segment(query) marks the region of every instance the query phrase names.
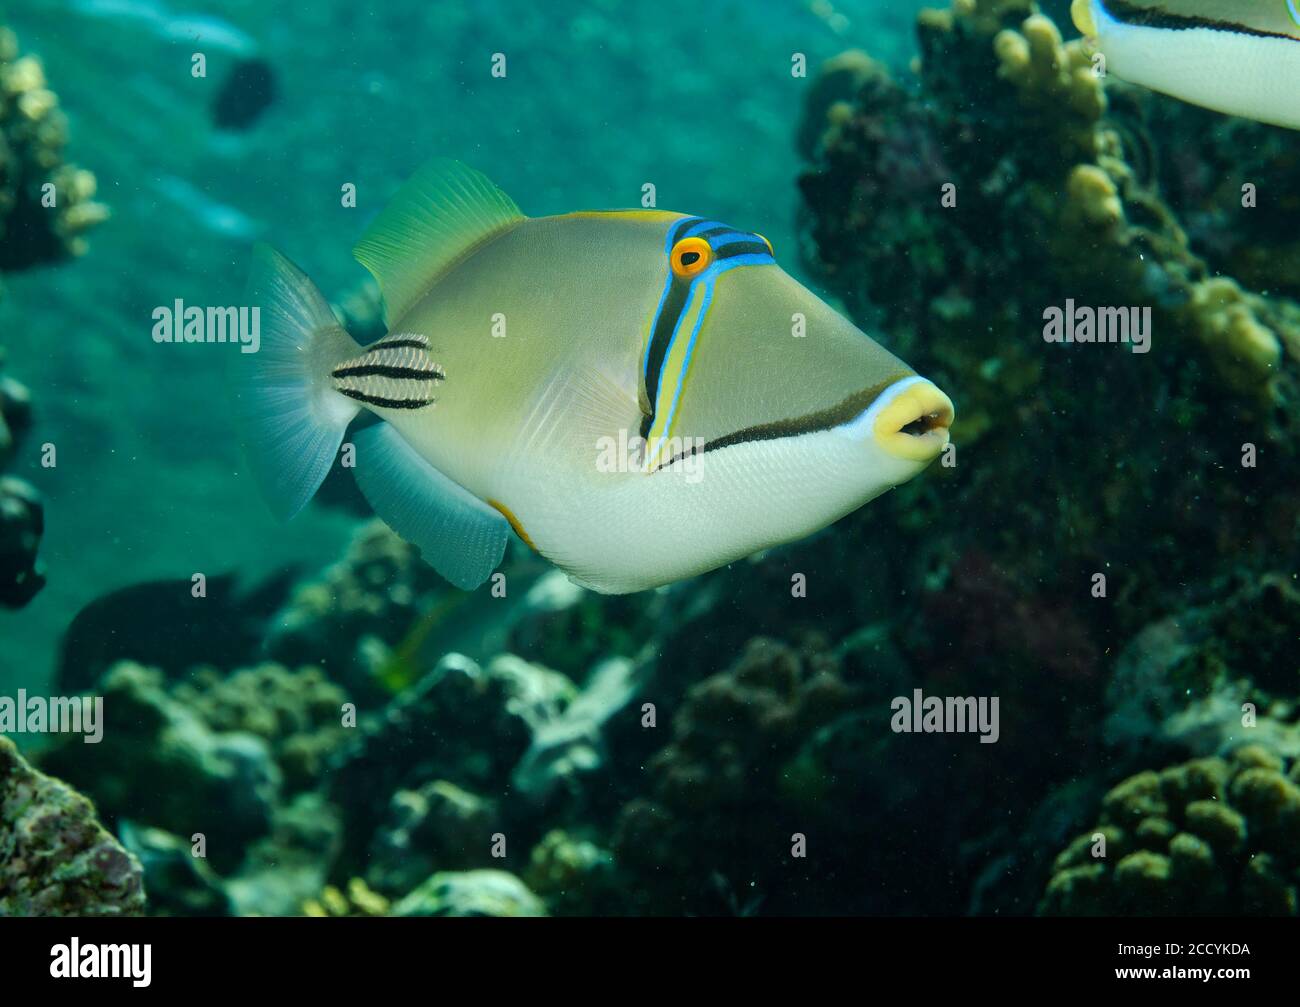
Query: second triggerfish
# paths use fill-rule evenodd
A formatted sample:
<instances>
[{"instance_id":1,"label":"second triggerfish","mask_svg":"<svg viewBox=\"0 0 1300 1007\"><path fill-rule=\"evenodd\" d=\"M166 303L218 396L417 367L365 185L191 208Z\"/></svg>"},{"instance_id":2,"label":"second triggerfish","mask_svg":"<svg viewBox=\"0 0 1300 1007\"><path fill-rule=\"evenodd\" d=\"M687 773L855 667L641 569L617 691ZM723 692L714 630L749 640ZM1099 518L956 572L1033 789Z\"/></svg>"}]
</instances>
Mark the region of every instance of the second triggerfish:
<instances>
[{"instance_id":1,"label":"second triggerfish","mask_svg":"<svg viewBox=\"0 0 1300 1007\"><path fill-rule=\"evenodd\" d=\"M1073 0L1071 11L1074 24L1105 58L1106 69L1120 78L1209 109L1289 128L1300 128L1300 0Z\"/></svg>"},{"instance_id":2,"label":"second triggerfish","mask_svg":"<svg viewBox=\"0 0 1300 1007\"><path fill-rule=\"evenodd\" d=\"M633 592L677 581L819 530L922 471L946 446L954 409L948 397L780 269L765 238L709 219L656 210L583 212L531 219L483 175L454 161L437 160L405 184L353 251L376 278L384 295L389 334L363 348L346 333L319 292L300 270L265 245L257 250L250 303L262 307L261 350L240 359L248 365L237 392L253 466L276 513L287 518L307 504L332 466L351 422L363 408L383 420L354 433L356 481L378 515L453 584L469 590L485 581L501 561L511 531L582 585L607 593Z\"/></svg>"}]
</instances>

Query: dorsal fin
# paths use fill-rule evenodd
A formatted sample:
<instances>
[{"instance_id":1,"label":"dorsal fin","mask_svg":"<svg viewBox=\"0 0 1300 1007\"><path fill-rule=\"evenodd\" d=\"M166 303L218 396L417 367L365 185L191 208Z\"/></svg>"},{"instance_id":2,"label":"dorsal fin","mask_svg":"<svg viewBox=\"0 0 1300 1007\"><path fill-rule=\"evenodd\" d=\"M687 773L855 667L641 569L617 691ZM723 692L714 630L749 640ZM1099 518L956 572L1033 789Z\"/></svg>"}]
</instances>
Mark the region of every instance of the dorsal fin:
<instances>
[{"instance_id":1,"label":"dorsal fin","mask_svg":"<svg viewBox=\"0 0 1300 1007\"><path fill-rule=\"evenodd\" d=\"M434 158L401 187L386 208L382 210L353 249L354 257L374 275L384 295L386 321L391 325L401 318L447 269L494 236L525 219L512 199L481 173L449 158Z\"/></svg>"}]
</instances>

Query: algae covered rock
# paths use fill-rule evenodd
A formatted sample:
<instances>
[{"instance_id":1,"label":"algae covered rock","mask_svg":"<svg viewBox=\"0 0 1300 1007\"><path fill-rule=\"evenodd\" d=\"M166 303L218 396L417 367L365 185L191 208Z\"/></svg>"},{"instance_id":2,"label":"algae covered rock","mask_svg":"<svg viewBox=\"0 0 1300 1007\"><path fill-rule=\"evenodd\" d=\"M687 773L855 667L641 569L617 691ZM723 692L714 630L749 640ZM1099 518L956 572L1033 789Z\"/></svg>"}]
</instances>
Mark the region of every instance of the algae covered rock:
<instances>
[{"instance_id":1,"label":"algae covered rock","mask_svg":"<svg viewBox=\"0 0 1300 1007\"><path fill-rule=\"evenodd\" d=\"M322 668L332 681L339 683L360 701L385 699L389 692L380 675L390 649L397 646L423 612L427 614L445 596L456 602L437 573L420 559L417 551L376 520L359 527L345 556L315 578L300 585L280 614L274 619L267 646L270 657L288 666L313 665Z\"/></svg>"},{"instance_id":2,"label":"algae covered rock","mask_svg":"<svg viewBox=\"0 0 1300 1007\"><path fill-rule=\"evenodd\" d=\"M1259 744L1284 756L1300 756L1300 663L1295 646L1300 637L1300 594L1290 576L1269 572L1215 598L1166 616L1143 628L1119 653L1107 692L1106 742L1130 755L1149 752L1157 756L1224 755L1247 744Z\"/></svg>"},{"instance_id":3,"label":"algae covered rock","mask_svg":"<svg viewBox=\"0 0 1300 1007\"><path fill-rule=\"evenodd\" d=\"M780 889L787 861L789 831L776 824L794 820L825 827L829 802L807 813L783 783L805 737L850 711L856 694L842 679L836 658L826 652L806 654L779 641L756 637L728 668L691 686L672 720L672 740L648 760L649 794L629 800L618 813L612 847L621 867L632 877L656 880L630 884L627 906L631 911L721 913ZM737 896L726 878L749 880L754 890L746 897ZM726 868L718 866L718 849L726 850Z\"/></svg>"},{"instance_id":4,"label":"algae covered rock","mask_svg":"<svg viewBox=\"0 0 1300 1007\"><path fill-rule=\"evenodd\" d=\"M458 870L485 864L489 859L489 844L499 815L493 804L445 780L437 780L413 790L399 790L390 798L388 814L372 840L366 881L376 890L387 893L405 893L436 870Z\"/></svg>"},{"instance_id":5,"label":"algae covered rock","mask_svg":"<svg viewBox=\"0 0 1300 1007\"><path fill-rule=\"evenodd\" d=\"M426 676L387 705L379 715L365 717L349 738L330 781L330 791L344 809L356 844L362 831L385 817L387 799L400 788L415 789L427 782L444 780L492 800L507 793L512 772L532 744L536 728L562 712L578 693L567 677L509 655L499 655L484 666L455 653L446 655Z\"/></svg>"},{"instance_id":6,"label":"algae covered rock","mask_svg":"<svg viewBox=\"0 0 1300 1007\"><path fill-rule=\"evenodd\" d=\"M556 828L547 833L533 850L523 879L527 886L545 900L552 914L583 916L616 914L625 910L626 902L612 853L594 842Z\"/></svg>"},{"instance_id":7,"label":"algae covered rock","mask_svg":"<svg viewBox=\"0 0 1300 1007\"><path fill-rule=\"evenodd\" d=\"M185 839L161 829L135 826L127 820L118 825L122 843L142 864L148 894L148 911L150 915L175 916L234 916L234 907L220 877L209 867L205 859L194 856L192 844Z\"/></svg>"},{"instance_id":8,"label":"algae covered rock","mask_svg":"<svg viewBox=\"0 0 1300 1007\"><path fill-rule=\"evenodd\" d=\"M208 854L219 869L231 868L243 858L245 843L269 831L281 790L281 773L265 740L246 731L215 731L196 712L169 693L159 672L125 661L114 666L101 679L94 691L104 699L104 737L95 747L82 744L80 737L59 739L42 757L42 766L71 781L91 795L105 817L138 819L142 809L149 809L149 824L186 837L200 832L208 839Z\"/></svg>"},{"instance_id":9,"label":"algae covered rock","mask_svg":"<svg viewBox=\"0 0 1300 1007\"><path fill-rule=\"evenodd\" d=\"M392 916L448 916L537 917L547 915L544 904L515 875L499 870L476 870L463 872L442 872L434 875L392 906Z\"/></svg>"},{"instance_id":10,"label":"algae covered rock","mask_svg":"<svg viewBox=\"0 0 1300 1007\"><path fill-rule=\"evenodd\" d=\"M1100 819L1094 830L1077 838L1055 861L1054 871L1038 909L1044 915L1109 915L1300 914L1300 763L1282 759L1260 746L1246 746L1225 759L1207 758L1135 775L1117 785L1104 797Z\"/></svg>"},{"instance_id":11,"label":"algae covered rock","mask_svg":"<svg viewBox=\"0 0 1300 1007\"><path fill-rule=\"evenodd\" d=\"M45 580L37 554L44 527L44 511L40 497L30 485L18 479L0 476L0 606L19 607L29 602L44 586Z\"/></svg>"},{"instance_id":12,"label":"algae covered rock","mask_svg":"<svg viewBox=\"0 0 1300 1007\"><path fill-rule=\"evenodd\" d=\"M344 691L327 679L318 667L289 668L267 663L222 675L212 669L197 669L188 680L172 688L173 697L196 712L209 727L218 732L246 732L266 740L283 775L287 792L297 792L319 781L331 757L342 747L346 729L342 726L343 710L348 698Z\"/></svg>"},{"instance_id":13,"label":"algae covered rock","mask_svg":"<svg viewBox=\"0 0 1300 1007\"><path fill-rule=\"evenodd\" d=\"M143 914L145 906L141 863L102 827L89 800L64 783L32 769L10 740L0 735L0 916L123 916Z\"/></svg>"}]
</instances>

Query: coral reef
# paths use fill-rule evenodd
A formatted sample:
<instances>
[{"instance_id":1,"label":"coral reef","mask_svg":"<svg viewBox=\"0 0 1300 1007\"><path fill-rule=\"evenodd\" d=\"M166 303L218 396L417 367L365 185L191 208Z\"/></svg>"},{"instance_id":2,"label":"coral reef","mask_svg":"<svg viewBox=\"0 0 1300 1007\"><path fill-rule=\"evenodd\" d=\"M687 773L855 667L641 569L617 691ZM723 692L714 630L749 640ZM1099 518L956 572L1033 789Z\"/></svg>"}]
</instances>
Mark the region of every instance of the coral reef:
<instances>
[{"instance_id":1,"label":"coral reef","mask_svg":"<svg viewBox=\"0 0 1300 1007\"><path fill-rule=\"evenodd\" d=\"M552 914L580 916L620 915L628 909L613 854L591 841L558 829L547 833L533 850L522 881L546 902Z\"/></svg>"},{"instance_id":2,"label":"coral reef","mask_svg":"<svg viewBox=\"0 0 1300 1007\"><path fill-rule=\"evenodd\" d=\"M7 272L84 253L86 246L84 234L107 217L107 208L94 200L96 185L94 174L63 161L63 150L67 142L67 121L58 106L58 97L48 86L39 57L19 54L18 40L12 32L0 25L0 240L0 272Z\"/></svg>"},{"instance_id":3,"label":"coral reef","mask_svg":"<svg viewBox=\"0 0 1300 1007\"><path fill-rule=\"evenodd\" d=\"M1082 835L1057 857L1053 874L1039 909L1045 915L1179 915L1234 914L1295 916L1300 913L1300 763L1288 762L1259 746L1247 746L1226 759L1202 758L1157 772L1147 771L1123 781L1105 796L1098 825L1091 834Z\"/></svg>"},{"instance_id":4,"label":"coral reef","mask_svg":"<svg viewBox=\"0 0 1300 1007\"><path fill-rule=\"evenodd\" d=\"M1259 569L1294 550L1296 411L1282 406L1295 398L1300 312L1289 298L1216 275L1189 244L1185 228L1144 163L1147 153L1173 144L1160 124L1166 103L1095 75L1082 42L1063 42L1053 23L1028 2L964 2L920 17L919 89L913 91L875 71L850 105L808 106L824 132L816 159L800 179L810 262L862 322L879 322L902 355L951 391L958 405L956 466L905 486L871 516L878 523L921 524L939 508L964 516L960 526L929 522L931 554L961 557L978 540L990 561L1057 607L1077 609L1085 633L1104 651L1180 601L1181 584L1202 579L1224 559ZM1132 353L1128 344L1050 344L1043 339L1045 311L1068 304L1150 309L1150 352ZM1111 602L1088 605L1086 577L1108 571ZM1252 467L1242 465L1247 443L1270 460ZM894 569L916 567L914 558L889 557ZM942 590L945 570L923 571Z\"/></svg>"},{"instance_id":5,"label":"coral reef","mask_svg":"<svg viewBox=\"0 0 1300 1007\"><path fill-rule=\"evenodd\" d=\"M0 477L0 606L19 607L30 601L44 585L44 576L36 556L44 527L43 506L34 489L23 481L8 477Z\"/></svg>"},{"instance_id":6,"label":"coral reef","mask_svg":"<svg viewBox=\"0 0 1300 1007\"><path fill-rule=\"evenodd\" d=\"M390 799L389 812L372 839L367 881L378 892L407 893L437 869L458 870L484 864L488 861L488 842L499 815L493 804L444 780L437 780L413 790L398 790Z\"/></svg>"},{"instance_id":7,"label":"coral reef","mask_svg":"<svg viewBox=\"0 0 1300 1007\"><path fill-rule=\"evenodd\" d=\"M1214 598L1158 620L1141 630L1118 655L1107 693L1106 741L1135 760L1224 755L1252 741L1288 757L1300 756L1300 671L1295 648L1300 635L1300 594L1292 577L1273 573L1248 582L1226 597Z\"/></svg>"},{"instance_id":8,"label":"coral reef","mask_svg":"<svg viewBox=\"0 0 1300 1007\"><path fill-rule=\"evenodd\" d=\"M330 755L343 741L342 714L347 697L343 690L326 679L320 669L311 666L293 670L269 663L236 671L224 677L213 668L195 669L189 680L179 683L173 690L173 697L193 710L215 732L245 732L266 740L282 774L287 793L308 788L320 779Z\"/></svg>"},{"instance_id":9,"label":"coral reef","mask_svg":"<svg viewBox=\"0 0 1300 1007\"><path fill-rule=\"evenodd\" d=\"M18 753L13 743L0 735L0 916L111 916L140 915L145 907L141 864L101 827L89 801L64 783L34 770Z\"/></svg>"},{"instance_id":10,"label":"coral reef","mask_svg":"<svg viewBox=\"0 0 1300 1007\"><path fill-rule=\"evenodd\" d=\"M44 583L44 577L39 567L37 553L43 529L43 506L35 490L27 482L0 474L0 606L16 608L26 604L39 592ZM30 395L25 387L4 373L4 348L0 345L0 470L9 462L16 450L18 439L29 427L31 420Z\"/></svg>"},{"instance_id":11,"label":"coral reef","mask_svg":"<svg viewBox=\"0 0 1300 1007\"><path fill-rule=\"evenodd\" d=\"M282 775L264 738L245 732L219 732L165 688L160 672L125 662L110 668L94 689L103 699L105 718L104 736L90 759L79 736L61 735L42 757L41 766L86 791L106 819L139 818L140 808L152 809L147 823L185 837L200 833L207 837L211 862L218 870L231 869L243 859L245 844L268 832L281 789Z\"/></svg>"},{"instance_id":12,"label":"coral reef","mask_svg":"<svg viewBox=\"0 0 1300 1007\"><path fill-rule=\"evenodd\" d=\"M620 814L613 848L622 866L635 875L649 877L668 870L674 881L636 889L647 904L635 908L659 912L694 904L696 912L726 908L695 903L689 893L713 891L717 863L726 863L730 876L748 879L760 897L781 889L779 879L793 864L774 852L789 842L778 823L801 820L792 811L786 767L795 756L802 739L852 706L853 692L841 679L833 659L825 654L808 658L774 641L757 639L731 668L691 687L673 722L673 740L648 763L651 797L632 799Z\"/></svg>"},{"instance_id":13,"label":"coral reef","mask_svg":"<svg viewBox=\"0 0 1300 1007\"><path fill-rule=\"evenodd\" d=\"M316 579L298 586L285 609L274 620L267 648L273 659L288 665L316 665L355 696L372 699L385 697L387 690L379 677L391 647L397 646L422 613L426 613L448 594L444 583L430 567L420 561L417 551L375 520L360 528L346 556Z\"/></svg>"},{"instance_id":14,"label":"coral reef","mask_svg":"<svg viewBox=\"0 0 1300 1007\"><path fill-rule=\"evenodd\" d=\"M107 208L93 200L96 184L92 173L63 162L63 149L67 140L67 125L54 92L48 87L40 60L32 55L20 56L18 41L14 33L0 24L0 275L85 252L85 233L107 217ZM35 491L21 480L0 476L0 607L20 608L39 592L45 581L36 559L43 528L43 507ZM0 345L0 468L10 460L17 437L30 423L29 396L23 386L3 373L4 351Z\"/></svg>"},{"instance_id":15,"label":"coral reef","mask_svg":"<svg viewBox=\"0 0 1300 1007\"><path fill-rule=\"evenodd\" d=\"M122 844L142 865L150 915L175 916L229 916L235 914L235 909L221 879L209 866L205 858L194 856L194 846L179 836L153 827L137 827L125 820L118 828Z\"/></svg>"},{"instance_id":16,"label":"coral reef","mask_svg":"<svg viewBox=\"0 0 1300 1007\"><path fill-rule=\"evenodd\" d=\"M1067 41L1031 0L958 0L950 10L921 13L915 87L855 54L857 92L827 103L815 85L804 112L810 164L800 179L807 261L859 321L951 392L958 405L954 458L843 523L841 548L870 540L865 524L897 530L872 540L872 563L907 604L893 635L907 663L938 692L1000 694L1006 721L1021 726L981 760L980 771L1017 782L1006 794L1014 813L1035 823L1033 840L970 820L974 902L981 911L1028 911L1045 849L1072 821L1067 795L1086 797L1095 783L1076 778L1078 761L1110 759L1121 771L1157 760L1223 753L1255 739L1288 754L1295 743L1296 667L1285 655L1296 637L1283 571L1297 566L1296 400L1300 307L1289 297L1293 284L1259 282L1238 246L1216 247L1210 237L1243 222L1265 259L1295 239L1242 207L1241 183L1253 180L1271 199L1288 199L1284 169L1300 152L1295 134L1234 120L1214 126L1217 147L1186 125L1201 112L1093 72L1092 54L1081 40ZM1073 305L1150 310L1149 353L1124 343L1049 343L1045 337L1049 309ZM1241 728L1246 701L1259 713L1253 732ZM1230 150L1250 151L1240 169L1223 163Z\"/></svg>"},{"instance_id":17,"label":"coral reef","mask_svg":"<svg viewBox=\"0 0 1300 1007\"><path fill-rule=\"evenodd\" d=\"M303 905L303 915L319 918L368 917L389 916L390 901L370 889L362 879L354 878L349 880L344 891L333 885L326 885L317 896L306 901Z\"/></svg>"},{"instance_id":18,"label":"coral reef","mask_svg":"<svg viewBox=\"0 0 1300 1007\"><path fill-rule=\"evenodd\" d=\"M364 719L349 739L329 780L329 793L343 810L348 831L345 862L360 865L376 824L389 821L387 842L400 842L401 821L408 809L390 807L391 796L403 790L418 791L424 783L441 781L460 789L448 804L445 786L432 810L456 816L472 807L484 812L512 792L511 775L532 745L535 729L557 717L577 696L576 686L562 675L504 654L482 667L459 654L449 654L415 685L398 696L378 715ZM477 844L486 855L491 837L482 833Z\"/></svg>"},{"instance_id":19,"label":"coral reef","mask_svg":"<svg viewBox=\"0 0 1300 1007\"><path fill-rule=\"evenodd\" d=\"M433 875L416 889L392 906L392 916L451 916L534 917L547 915L543 903L514 875L498 870L476 870L464 872L445 872Z\"/></svg>"}]
</instances>

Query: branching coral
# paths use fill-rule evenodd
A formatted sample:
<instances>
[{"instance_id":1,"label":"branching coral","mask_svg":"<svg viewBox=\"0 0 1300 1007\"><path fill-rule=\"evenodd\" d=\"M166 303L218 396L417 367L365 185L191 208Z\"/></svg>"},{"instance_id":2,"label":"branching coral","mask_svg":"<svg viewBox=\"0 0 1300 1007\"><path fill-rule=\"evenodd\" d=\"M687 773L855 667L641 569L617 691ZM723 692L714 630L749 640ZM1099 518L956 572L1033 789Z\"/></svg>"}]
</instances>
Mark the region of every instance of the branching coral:
<instances>
[{"instance_id":1,"label":"branching coral","mask_svg":"<svg viewBox=\"0 0 1300 1007\"><path fill-rule=\"evenodd\" d=\"M1213 276L1165 195L1159 163L1181 153L1162 123L1164 106L1109 77L1099 77L1081 41L1066 42L1030 0L961 0L950 10L920 16L919 91L874 73L848 109L808 108L822 123L823 143L801 181L812 262L858 318L883 323L883 338L952 393L958 407L956 466L905 486L871 514L875 523L908 528L917 514L962 514L961 527L916 520L938 568L924 571L928 583L942 590L950 561L974 537L993 561L1058 606L1075 606L1088 633L1101 645L1120 642L1175 599L1168 587L1195 581L1221 559L1257 569L1295 551L1294 524L1268 516L1296 513L1297 411L1283 407L1300 389L1300 307L1278 293L1251 292L1230 278ZM1071 305L1121 309L1140 325L1149 312L1147 353L1121 342L1057 344L1044 339L1047 312ZM1090 605L1081 591L1087 577L1108 571L1110 603ZM916 576L916 558L901 551L888 562ZM1269 460L1246 467L1247 444Z\"/></svg>"},{"instance_id":2,"label":"branching coral","mask_svg":"<svg viewBox=\"0 0 1300 1007\"><path fill-rule=\"evenodd\" d=\"M67 141L67 120L58 106L58 96L48 87L41 62L34 55L20 56L16 36L0 26L0 239L0 272L15 270L85 252L85 233L108 217L106 207L94 200L96 184L93 174L63 162L63 150Z\"/></svg>"}]
</instances>

